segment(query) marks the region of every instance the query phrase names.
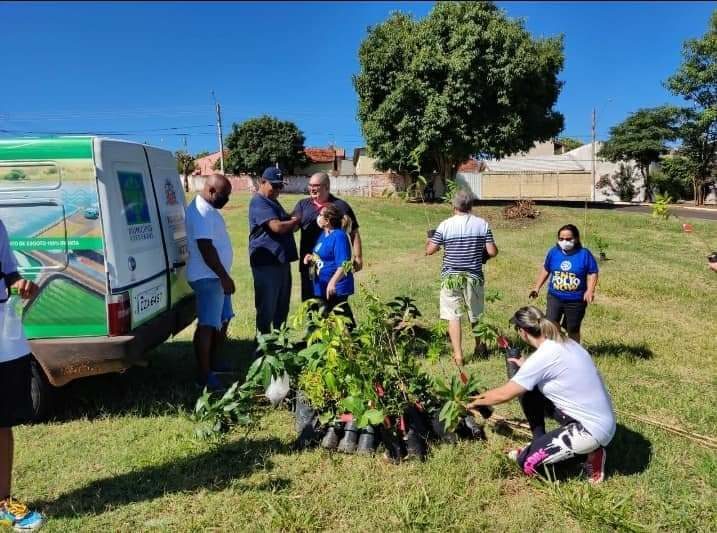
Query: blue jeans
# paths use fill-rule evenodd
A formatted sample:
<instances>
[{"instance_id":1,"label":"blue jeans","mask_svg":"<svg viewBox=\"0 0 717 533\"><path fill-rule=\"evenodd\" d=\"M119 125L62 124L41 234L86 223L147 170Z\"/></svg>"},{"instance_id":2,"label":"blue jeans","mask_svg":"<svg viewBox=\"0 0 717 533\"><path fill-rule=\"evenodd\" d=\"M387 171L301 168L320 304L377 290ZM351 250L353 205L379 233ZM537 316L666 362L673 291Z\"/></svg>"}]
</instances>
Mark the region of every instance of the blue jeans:
<instances>
[{"instance_id":1,"label":"blue jeans","mask_svg":"<svg viewBox=\"0 0 717 533\"><path fill-rule=\"evenodd\" d=\"M228 322L234 315L231 302L231 296L224 293L220 280L217 278L204 278L194 281L190 281L189 284L195 292L197 307L198 325L212 327L219 331L222 327L223 323Z\"/></svg>"},{"instance_id":2,"label":"blue jeans","mask_svg":"<svg viewBox=\"0 0 717 533\"><path fill-rule=\"evenodd\" d=\"M292 283L290 265L285 263L278 265L272 265L252 267L252 271L254 283L256 318L256 329L263 334L270 333L273 328L278 328L286 321L289 310Z\"/></svg>"}]
</instances>

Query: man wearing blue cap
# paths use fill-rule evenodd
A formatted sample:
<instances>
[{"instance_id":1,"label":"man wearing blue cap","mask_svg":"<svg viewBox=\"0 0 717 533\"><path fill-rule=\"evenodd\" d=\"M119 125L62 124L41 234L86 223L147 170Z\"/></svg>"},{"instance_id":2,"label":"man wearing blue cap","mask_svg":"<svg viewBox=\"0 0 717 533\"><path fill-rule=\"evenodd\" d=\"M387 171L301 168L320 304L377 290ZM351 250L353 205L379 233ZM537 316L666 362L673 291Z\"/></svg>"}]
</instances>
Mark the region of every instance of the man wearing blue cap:
<instances>
[{"instance_id":1,"label":"man wearing blue cap","mask_svg":"<svg viewBox=\"0 0 717 533\"><path fill-rule=\"evenodd\" d=\"M277 199L284 186L283 175L280 169L272 166L263 172L257 193L252 197L249 207L249 252L254 284L256 316L256 327L259 333L269 333L273 327L278 329L286 320L288 315L291 289L291 278L290 263L299 259L293 232L298 228L299 219L289 216Z\"/></svg>"}]
</instances>

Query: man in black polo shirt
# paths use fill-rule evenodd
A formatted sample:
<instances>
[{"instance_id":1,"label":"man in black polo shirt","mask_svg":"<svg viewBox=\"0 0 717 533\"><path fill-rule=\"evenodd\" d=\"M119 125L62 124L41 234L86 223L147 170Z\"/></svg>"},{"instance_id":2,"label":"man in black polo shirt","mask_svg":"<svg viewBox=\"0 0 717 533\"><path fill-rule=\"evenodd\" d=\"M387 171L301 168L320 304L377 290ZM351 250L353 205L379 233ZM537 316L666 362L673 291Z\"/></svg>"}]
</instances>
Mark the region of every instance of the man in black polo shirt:
<instances>
[{"instance_id":1,"label":"man in black polo shirt","mask_svg":"<svg viewBox=\"0 0 717 533\"><path fill-rule=\"evenodd\" d=\"M301 230L299 258L311 253L322 231L317 224L316 220L322 208L329 203L335 205L344 216L348 216L351 220L350 238L352 243L354 271L358 272L362 267L363 263L362 256L362 246L358 222L352 209L348 203L330 194L330 178L325 172L314 173L310 178L308 186L309 196L299 201L294 208L293 216L299 219L299 225ZM301 281L301 289L302 301L314 298L313 285L309 273L309 266L300 261L299 266Z\"/></svg>"}]
</instances>

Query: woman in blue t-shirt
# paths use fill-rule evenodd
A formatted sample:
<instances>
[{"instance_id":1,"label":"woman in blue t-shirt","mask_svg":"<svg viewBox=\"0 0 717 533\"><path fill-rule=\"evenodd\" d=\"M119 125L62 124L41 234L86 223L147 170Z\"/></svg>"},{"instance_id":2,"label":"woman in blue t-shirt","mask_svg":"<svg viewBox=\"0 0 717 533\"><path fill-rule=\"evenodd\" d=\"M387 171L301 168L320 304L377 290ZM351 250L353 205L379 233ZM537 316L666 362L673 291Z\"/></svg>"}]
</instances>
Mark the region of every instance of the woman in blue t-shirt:
<instances>
[{"instance_id":1,"label":"woman in blue t-shirt","mask_svg":"<svg viewBox=\"0 0 717 533\"><path fill-rule=\"evenodd\" d=\"M578 228L571 224L559 228L557 244L548 251L544 264L539 273L533 290L529 294L529 298L536 298L541 287L549 278L546 315L549 319L563 326L573 340L580 343L580 328L588 304L593 302L595 290L598 280L598 267L595 258L588 249L582 247Z\"/></svg>"},{"instance_id":2,"label":"woman in blue t-shirt","mask_svg":"<svg viewBox=\"0 0 717 533\"><path fill-rule=\"evenodd\" d=\"M351 265L352 253L349 237L342 227L343 216L335 205L329 204L322 209L317 219L317 223L323 231L318 240L313 250L313 254L307 254L304 258L304 264L312 264L314 273L314 295L322 301L325 307L325 312L329 312L339 305L344 304L335 312L350 319L352 327L356 324L347 300L354 292L354 279L351 271L344 268L346 264Z\"/></svg>"}]
</instances>

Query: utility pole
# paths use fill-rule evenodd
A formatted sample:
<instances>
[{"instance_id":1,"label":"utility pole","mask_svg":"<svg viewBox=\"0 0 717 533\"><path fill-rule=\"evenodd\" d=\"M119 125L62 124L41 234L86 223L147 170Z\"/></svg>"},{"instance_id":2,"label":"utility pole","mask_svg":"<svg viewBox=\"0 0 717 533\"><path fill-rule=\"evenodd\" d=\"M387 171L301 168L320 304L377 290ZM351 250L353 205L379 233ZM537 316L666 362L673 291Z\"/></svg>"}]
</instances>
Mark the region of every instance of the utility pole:
<instances>
[{"instance_id":1,"label":"utility pole","mask_svg":"<svg viewBox=\"0 0 717 533\"><path fill-rule=\"evenodd\" d=\"M596 197L596 131L596 108L593 108L592 119L592 141L591 145L592 159L592 201L595 201Z\"/></svg>"},{"instance_id":2,"label":"utility pole","mask_svg":"<svg viewBox=\"0 0 717 533\"><path fill-rule=\"evenodd\" d=\"M213 89L211 92L215 105L215 109L217 117L217 131L218 141L220 153L220 166L221 174L225 173L223 141L221 110L220 104L216 100L215 95Z\"/></svg>"}]
</instances>

